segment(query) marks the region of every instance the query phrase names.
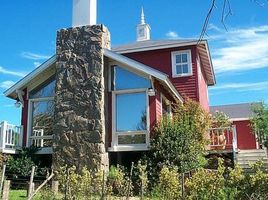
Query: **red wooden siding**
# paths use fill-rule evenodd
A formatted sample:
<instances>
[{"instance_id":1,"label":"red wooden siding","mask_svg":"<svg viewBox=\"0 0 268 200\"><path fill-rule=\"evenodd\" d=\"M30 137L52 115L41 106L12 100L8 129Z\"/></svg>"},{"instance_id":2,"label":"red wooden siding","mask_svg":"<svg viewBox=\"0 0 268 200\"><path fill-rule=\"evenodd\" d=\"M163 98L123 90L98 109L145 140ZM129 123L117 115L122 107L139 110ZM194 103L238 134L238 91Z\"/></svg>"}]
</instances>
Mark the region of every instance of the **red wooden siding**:
<instances>
[{"instance_id":1,"label":"red wooden siding","mask_svg":"<svg viewBox=\"0 0 268 200\"><path fill-rule=\"evenodd\" d=\"M125 56L149 66L165 73L169 76L173 84L180 93L181 95L186 96L196 101L198 101L198 82L196 58L196 47L194 46L188 46L190 47L178 48L172 48L168 49L156 50L141 52L132 53L124 54ZM191 76L175 78L172 78L172 69L171 56L171 52L175 51L184 50L188 50L186 49L191 49L192 65L193 75Z\"/></svg>"},{"instance_id":2,"label":"red wooden siding","mask_svg":"<svg viewBox=\"0 0 268 200\"><path fill-rule=\"evenodd\" d=\"M27 89L25 89L23 90L24 94L23 97L24 103L24 107L22 108L21 119L21 124L23 127L23 146L26 146L27 140L27 134L28 126L27 128L28 122L28 104L27 93Z\"/></svg>"},{"instance_id":3,"label":"red wooden siding","mask_svg":"<svg viewBox=\"0 0 268 200\"><path fill-rule=\"evenodd\" d=\"M236 125L237 139L238 148L243 150L244 149L256 149L256 139L254 134L252 134L252 131L249 125L250 123L250 121L249 120L245 120L243 121L234 121L233 124Z\"/></svg>"},{"instance_id":4,"label":"red wooden siding","mask_svg":"<svg viewBox=\"0 0 268 200\"><path fill-rule=\"evenodd\" d=\"M209 112L209 105L208 92L208 88L207 83L205 78L205 74L203 69L201 65L201 62L200 65L196 66L198 67L198 97L200 104L205 110Z\"/></svg>"}]
</instances>

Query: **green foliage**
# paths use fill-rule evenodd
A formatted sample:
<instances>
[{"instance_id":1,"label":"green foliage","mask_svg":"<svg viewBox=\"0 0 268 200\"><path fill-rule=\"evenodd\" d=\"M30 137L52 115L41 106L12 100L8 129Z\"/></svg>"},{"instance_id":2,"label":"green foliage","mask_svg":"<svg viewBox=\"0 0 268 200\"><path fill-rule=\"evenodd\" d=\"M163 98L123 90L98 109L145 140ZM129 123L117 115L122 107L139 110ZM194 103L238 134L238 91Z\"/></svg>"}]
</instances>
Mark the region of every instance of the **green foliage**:
<instances>
[{"instance_id":1,"label":"green foliage","mask_svg":"<svg viewBox=\"0 0 268 200\"><path fill-rule=\"evenodd\" d=\"M107 186L108 194L111 195L125 196L127 194L127 190L128 180L126 173L125 173L123 168L119 166L115 167L116 166L111 166L108 174L107 181ZM131 190L132 188L132 182L131 184Z\"/></svg>"},{"instance_id":2,"label":"green foliage","mask_svg":"<svg viewBox=\"0 0 268 200\"><path fill-rule=\"evenodd\" d=\"M259 139L260 139L263 145L267 148L268 148L268 111L265 104L264 103L260 103L258 104L253 104L252 109L255 115L252 117L251 122L251 126L254 131L254 133L258 133L260 137Z\"/></svg>"},{"instance_id":3,"label":"green foliage","mask_svg":"<svg viewBox=\"0 0 268 200\"><path fill-rule=\"evenodd\" d=\"M179 175L176 168L165 167L164 166L160 172L158 184L154 187L152 194L158 198L160 199L167 200L179 199L180 197L181 192L180 188L181 189L179 181Z\"/></svg>"},{"instance_id":4,"label":"green foliage","mask_svg":"<svg viewBox=\"0 0 268 200\"><path fill-rule=\"evenodd\" d=\"M9 170L13 175L14 177L18 177L20 175L25 176L29 176L31 173L32 166L36 165L35 164L31 159L32 158L27 157L23 157L15 159L13 157L9 157L8 162L7 160L7 165Z\"/></svg>"},{"instance_id":5,"label":"green foliage","mask_svg":"<svg viewBox=\"0 0 268 200\"><path fill-rule=\"evenodd\" d=\"M224 113L219 111L217 111L213 114L212 119L212 123L214 127L219 128L223 127L227 127L231 126L231 121L230 121L228 116Z\"/></svg>"},{"instance_id":6,"label":"green foliage","mask_svg":"<svg viewBox=\"0 0 268 200\"><path fill-rule=\"evenodd\" d=\"M198 199L207 200L218 200L225 199L224 193L224 189L223 191L225 181L223 175L225 169L223 166L223 160L219 159L219 166L217 171L208 170L206 169L202 169L202 168L197 171L192 178L187 180L186 182L186 186L189 190L188 194L187 199L192 200L200 200Z\"/></svg>"},{"instance_id":7,"label":"green foliage","mask_svg":"<svg viewBox=\"0 0 268 200\"><path fill-rule=\"evenodd\" d=\"M148 169L149 175L153 177L154 181L156 181L159 172L163 166L173 166L177 167L179 172L188 171L195 168L199 167L205 164L204 152L207 141L205 138L205 134L210 125L210 118L206 111L203 110L198 103L188 99L184 104L179 104L175 106L174 110L174 114L172 118L163 118L161 122L157 126L152 134L152 139L150 145L150 150L147 157Z\"/></svg>"},{"instance_id":8,"label":"green foliage","mask_svg":"<svg viewBox=\"0 0 268 200\"><path fill-rule=\"evenodd\" d=\"M75 167L67 168L69 167L65 166L60 168L57 172L57 179L58 177L60 187L65 195L65 198L70 199L78 199L90 197L92 196L93 192L98 192L101 190L99 180L100 179L98 175L94 178L92 174L85 166L82 170L81 174L78 174ZM95 179L94 181L92 180Z\"/></svg>"}]
</instances>

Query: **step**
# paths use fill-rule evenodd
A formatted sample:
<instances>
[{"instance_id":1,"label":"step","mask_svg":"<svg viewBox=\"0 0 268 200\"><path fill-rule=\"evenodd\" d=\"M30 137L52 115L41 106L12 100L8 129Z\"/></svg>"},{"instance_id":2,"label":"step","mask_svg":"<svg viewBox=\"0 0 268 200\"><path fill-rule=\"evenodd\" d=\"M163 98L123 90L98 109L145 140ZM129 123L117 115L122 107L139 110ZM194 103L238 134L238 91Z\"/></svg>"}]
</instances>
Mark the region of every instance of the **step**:
<instances>
[{"instance_id":1,"label":"step","mask_svg":"<svg viewBox=\"0 0 268 200\"><path fill-rule=\"evenodd\" d=\"M265 154L265 150L263 149L251 149L243 150L239 149L238 152L241 153L246 153L257 152L261 153L259 152L264 152Z\"/></svg>"},{"instance_id":2,"label":"step","mask_svg":"<svg viewBox=\"0 0 268 200\"><path fill-rule=\"evenodd\" d=\"M236 162L240 165L243 164L247 164L250 165L248 164L253 164L257 162L258 161L251 161L246 160L242 161L238 161ZM266 161L263 161L263 165L266 165L264 166L268 165L268 160L264 160Z\"/></svg>"}]
</instances>

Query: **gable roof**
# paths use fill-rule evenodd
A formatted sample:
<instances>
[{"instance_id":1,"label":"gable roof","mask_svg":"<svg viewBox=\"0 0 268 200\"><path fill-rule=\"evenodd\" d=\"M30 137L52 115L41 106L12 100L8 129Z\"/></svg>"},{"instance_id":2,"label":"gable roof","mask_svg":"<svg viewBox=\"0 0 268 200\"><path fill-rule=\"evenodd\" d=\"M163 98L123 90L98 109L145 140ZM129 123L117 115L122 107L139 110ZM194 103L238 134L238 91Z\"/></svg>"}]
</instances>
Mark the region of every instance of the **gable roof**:
<instances>
[{"instance_id":1,"label":"gable roof","mask_svg":"<svg viewBox=\"0 0 268 200\"><path fill-rule=\"evenodd\" d=\"M254 116L254 113L251 108L252 108L253 105L260 104L258 103L243 103L239 104L224 105L216 106L211 106L210 109L211 114L213 114L217 111L219 111L225 113L231 120L240 119L245 119L243 120L249 119Z\"/></svg>"},{"instance_id":2,"label":"gable roof","mask_svg":"<svg viewBox=\"0 0 268 200\"><path fill-rule=\"evenodd\" d=\"M183 99L170 81L167 75L157 70L138 62L119 54L107 49L104 49L104 56L105 56L116 61L125 65L132 69L147 75L150 77L154 77L167 87L168 87L173 94L178 99L183 102ZM18 90L20 90L27 86L32 79L37 76L56 63L56 57L55 55L52 57L40 66L34 70L15 84L10 88L4 92L5 96L7 96L11 98L16 98L14 94Z\"/></svg>"},{"instance_id":3,"label":"gable roof","mask_svg":"<svg viewBox=\"0 0 268 200\"><path fill-rule=\"evenodd\" d=\"M142 41L136 42L129 44L118 46L113 47L112 50L116 52L121 54L139 52L164 49L170 48L181 47L192 46L196 46L199 53L202 65L204 69L206 75L207 83L209 86L214 85L216 84L216 80L212 63L211 58L211 57L208 45L207 40L200 40L202 41L196 40L150 40L146 41Z\"/></svg>"}]
</instances>

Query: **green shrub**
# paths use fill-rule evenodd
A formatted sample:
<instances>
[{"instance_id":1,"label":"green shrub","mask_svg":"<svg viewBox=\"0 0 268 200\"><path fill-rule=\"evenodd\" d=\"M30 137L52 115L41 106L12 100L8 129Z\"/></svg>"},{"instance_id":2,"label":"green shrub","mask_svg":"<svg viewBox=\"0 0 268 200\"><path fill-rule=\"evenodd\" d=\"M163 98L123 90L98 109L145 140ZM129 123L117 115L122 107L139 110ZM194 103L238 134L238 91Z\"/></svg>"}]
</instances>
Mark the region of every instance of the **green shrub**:
<instances>
[{"instance_id":1,"label":"green shrub","mask_svg":"<svg viewBox=\"0 0 268 200\"><path fill-rule=\"evenodd\" d=\"M107 181L107 186L108 194L110 195L114 195L123 196L127 195L128 179L125 173L123 168L119 166L115 167L116 166L111 166L108 174ZM132 182L131 184L131 190L132 188Z\"/></svg>"},{"instance_id":2,"label":"green shrub","mask_svg":"<svg viewBox=\"0 0 268 200\"><path fill-rule=\"evenodd\" d=\"M205 138L205 134L210 124L210 118L207 112L202 109L199 104L191 100L187 100L184 104L177 104L174 109L174 114L172 118L163 118L152 133L151 132L152 137L150 145L150 150L146 158L148 165L148 172L152 182L157 182L159 172L163 166L173 166L177 167L179 172L185 172L198 167L202 166L206 163L204 156L205 148L207 141Z\"/></svg>"},{"instance_id":3,"label":"green shrub","mask_svg":"<svg viewBox=\"0 0 268 200\"><path fill-rule=\"evenodd\" d=\"M186 185L188 192L187 199L192 200L200 200L198 199L207 200L220 200L225 199L224 187L225 181L223 175L225 169L223 166L223 162L220 158L219 161L219 166L217 171L213 170L214 171L201 168L194 174L192 178L188 179L187 178Z\"/></svg>"},{"instance_id":4,"label":"green shrub","mask_svg":"<svg viewBox=\"0 0 268 200\"><path fill-rule=\"evenodd\" d=\"M31 174L32 166L35 166L35 163L30 159L32 158L27 157L23 157L15 159L13 157L9 157L8 162L7 160L7 165L9 170L13 175L15 178L20 175L25 176L29 176Z\"/></svg>"}]
</instances>

